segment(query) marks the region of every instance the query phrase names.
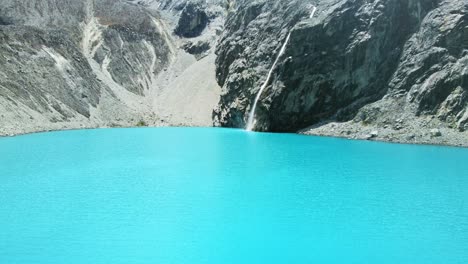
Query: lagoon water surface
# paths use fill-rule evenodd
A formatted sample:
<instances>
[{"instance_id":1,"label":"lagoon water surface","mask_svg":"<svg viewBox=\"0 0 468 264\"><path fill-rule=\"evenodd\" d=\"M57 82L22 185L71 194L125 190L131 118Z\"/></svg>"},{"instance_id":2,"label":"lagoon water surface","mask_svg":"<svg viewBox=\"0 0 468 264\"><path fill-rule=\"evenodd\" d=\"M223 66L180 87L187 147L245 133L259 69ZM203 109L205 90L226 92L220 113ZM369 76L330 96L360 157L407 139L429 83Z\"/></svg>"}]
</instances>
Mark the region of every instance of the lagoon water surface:
<instances>
[{"instance_id":1,"label":"lagoon water surface","mask_svg":"<svg viewBox=\"0 0 468 264\"><path fill-rule=\"evenodd\" d=\"M468 149L390 144L283 134L263 134L227 129L199 128L150 128L91 130L45 133L0 139L0 264L69 264L82 263L105 264L150 264L289 263L468 263Z\"/></svg>"}]
</instances>

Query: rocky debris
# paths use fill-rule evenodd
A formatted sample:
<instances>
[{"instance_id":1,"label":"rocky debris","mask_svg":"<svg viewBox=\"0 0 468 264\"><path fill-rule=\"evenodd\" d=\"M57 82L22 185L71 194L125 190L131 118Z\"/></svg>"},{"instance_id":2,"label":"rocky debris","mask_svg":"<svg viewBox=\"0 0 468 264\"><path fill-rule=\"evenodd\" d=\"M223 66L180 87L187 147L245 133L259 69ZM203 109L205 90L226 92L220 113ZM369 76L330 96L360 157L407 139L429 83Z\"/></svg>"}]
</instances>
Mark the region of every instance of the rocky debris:
<instances>
[{"instance_id":1,"label":"rocky debris","mask_svg":"<svg viewBox=\"0 0 468 264\"><path fill-rule=\"evenodd\" d=\"M460 132L455 129L447 127L445 123L436 118L428 118L420 116L415 116L408 113L406 115L396 118L392 116L385 115L375 123L366 123L353 121L320 123L300 131L301 134L339 137L361 140L374 140L398 143L446 145L468 147L468 132ZM402 129L395 130L392 125L385 124L392 124L397 119L402 119L401 123ZM442 135L434 137L430 132L435 126ZM372 131L378 131L378 136L374 138L370 138Z\"/></svg>"},{"instance_id":2,"label":"rocky debris","mask_svg":"<svg viewBox=\"0 0 468 264\"><path fill-rule=\"evenodd\" d=\"M205 11L205 8L201 2L188 2L185 6L180 17L178 24L175 30L175 34L179 35L179 36L187 38L191 38L199 36L203 31L206 27L209 21L208 15Z\"/></svg>"},{"instance_id":3,"label":"rocky debris","mask_svg":"<svg viewBox=\"0 0 468 264\"><path fill-rule=\"evenodd\" d=\"M405 140L410 141L414 140L416 137L416 135L414 134L409 134L411 135L407 135L405 139Z\"/></svg>"}]
</instances>

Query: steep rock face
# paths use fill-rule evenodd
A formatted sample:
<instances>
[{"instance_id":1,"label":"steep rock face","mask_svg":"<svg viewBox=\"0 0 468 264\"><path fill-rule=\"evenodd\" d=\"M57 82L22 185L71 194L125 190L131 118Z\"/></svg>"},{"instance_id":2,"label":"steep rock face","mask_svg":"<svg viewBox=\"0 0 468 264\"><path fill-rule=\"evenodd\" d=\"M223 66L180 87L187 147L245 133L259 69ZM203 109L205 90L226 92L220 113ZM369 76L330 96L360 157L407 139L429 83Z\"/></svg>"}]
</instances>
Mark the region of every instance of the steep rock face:
<instances>
[{"instance_id":1,"label":"steep rock face","mask_svg":"<svg viewBox=\"0 0 468 264\"><path fill-rule=\"evenodd\" d=\"M311 5L302 1L262 1L239 1L233 5L227 19L224 33L217 48L217 81L223 89L219 108L214 111L214 122L218 125L234 127L244 127L248 113L247 109L249 104L253 104L253 99L263 80L261 75L266 75L290 28L301 19L306 18L309 14Z\"/></svg>"},{"instance_id":2,"label":"steep rock face","mask_svg":"<svg viewBox=\"0 0 468 264\"><path fill-rule=\"evenodd\" d=\"M199 36L206 27L208 23L208 16L205 11L201 3L196 2L196 3L191 2L186 4L184 9L183 9L181 17L175 30L175 33L180 36L188 38L195 37Z\"/></svg>"},{"instance_id":3,"label":"steep rock face","mask_svg":"<svg viewBox=\"0 0 468 264\"><path fill-rule=\"evenodd\" d=\"M414 105L416 115L435 115L450 125L455 123L461 131L467 128L468 94L468 3L464 1L441 1L435 9L424 18L417 33L412 36L406 44L398 67L389 84L392 94L405 94L407 103Z\"/></svg>"},{"instance_id":4,"label":"steep rock face","mask_svg":"<svg viewBox=\"0 0 468 264\"><path fill-rule=\"evenodd\" d=\"M254 99L287 35L291 34L284 56L280 58L267 87L260 98L260 102L256 112L256 130L294 131L330 120L342 122L354 119L362 119L378 103L404 106L398 108L400 112L410 113L414 115L436 115L445 123L456 123L460 130L466 125L468 100L466 95L467 13L467 3L463 1L409 0L405 1L393 0L379 1L351 0L319 0L307 2L301 1L238 1L235 12L230 13L226 25L226 30L217 49L217 79L224 89L219 106L214 112L215 125L244 127ZM368 122L384 122L387 115L381 112L375 120L364 118Z\"/></svg>"}]
</instances>

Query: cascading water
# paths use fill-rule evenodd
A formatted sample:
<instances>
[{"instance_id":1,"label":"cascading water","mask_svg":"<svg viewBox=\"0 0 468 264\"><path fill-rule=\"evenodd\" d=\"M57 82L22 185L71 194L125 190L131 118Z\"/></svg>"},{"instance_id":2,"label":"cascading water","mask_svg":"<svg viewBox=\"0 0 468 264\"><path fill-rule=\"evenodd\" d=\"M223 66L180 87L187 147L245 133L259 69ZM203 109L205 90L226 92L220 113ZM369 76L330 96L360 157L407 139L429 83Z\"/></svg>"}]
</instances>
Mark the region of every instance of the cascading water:
<instances>
[{"instance_id":1,"label":"cascading water","mask_svg":"<svg viewBox=\"0 0 468 264\"><path fill-rule=\"evenodd\" d=\"M284 53L285 51L291 35L291 31L287 37L279 53L270 70L264 83L261 87L256 97L253 105L250 112L247 125L246 130L251 131L253 130L254 124L255 111L259 100L261 95L262 95L264 89L267 87L272 74L280 58Z\"/></svg>"},{"instance_id":2,"label":"cascading water","mask_svg":"<svg viewBox=\"0 0 468 264\"><path fill-rule=\"evenodd\" d=\"M315 6L311 6L311 12L309 17L311 20L314 16L317 9Z\"/></svg>"},{"instance_id":3,"label":"cascading water","mask_svg":"<svg viewBox=\"0 0 468 264\"><path fill-rule=\"evenodd\" d=\"M248 131L252 131L254 127L255 117L255 113L258 103L259 100L263 92L268 85L274 70L279 61L279 60L284 53L289 42L291 35L291 34L292 29L288 34L279 53L276 58L271 68L268 73L267 77L256 96L254 103L250 111L248 120L247 125L245 129ZM314 15L317 9L315 6L312 6L311 13L309 18L313 18Z\"/></svg>"}]
</instances>

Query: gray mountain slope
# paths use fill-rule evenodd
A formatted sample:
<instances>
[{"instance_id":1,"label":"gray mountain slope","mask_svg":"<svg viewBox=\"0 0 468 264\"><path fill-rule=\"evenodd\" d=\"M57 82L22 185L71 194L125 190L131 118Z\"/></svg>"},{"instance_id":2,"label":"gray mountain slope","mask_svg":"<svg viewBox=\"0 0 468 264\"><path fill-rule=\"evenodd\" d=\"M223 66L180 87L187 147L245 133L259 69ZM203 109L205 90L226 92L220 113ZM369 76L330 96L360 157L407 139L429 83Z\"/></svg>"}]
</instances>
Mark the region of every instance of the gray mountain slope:
<instances>
[{"instance_id":1,"label":"gray mountain slope","mask_svg":"<svg viewBox=\"0 0 468 264\"><path fill-rule=\"evenodd\" d=\"M191 55L186 56L184 50L180 48L186 41L173 35L173 29L184 10L160 11L158 1L141 2L118 0L38 0L28 1L0 0L0 88L0 134L12 134L53 129L88 127L117 126L131 126L143 121L151 125L180 125L162 117L171 117L173 113L161 112L155 113L155 103L159 93L167 87L178 76L168 76L163 82L160 76L174 63L180 63L179 56L188 57L179 67L185 70L199 61ZM198 118L189 113L178 113L188 117L177 122L185 122L189 125L211 125L211 112L218 99L219 90L214 79L214 67L210 67L203 75L211 80L210 87L194 87L188 92L207 98L206 106L201 105L203 116ZM199 33L201 39L213 39L214 30L209 29L211 23ZM211 21L222 20L222 17L212 17ZM162 14L172 19L162 19ZM216 16L222 16L223 12L217 12Z\"/></svg>"}]
</instances>

